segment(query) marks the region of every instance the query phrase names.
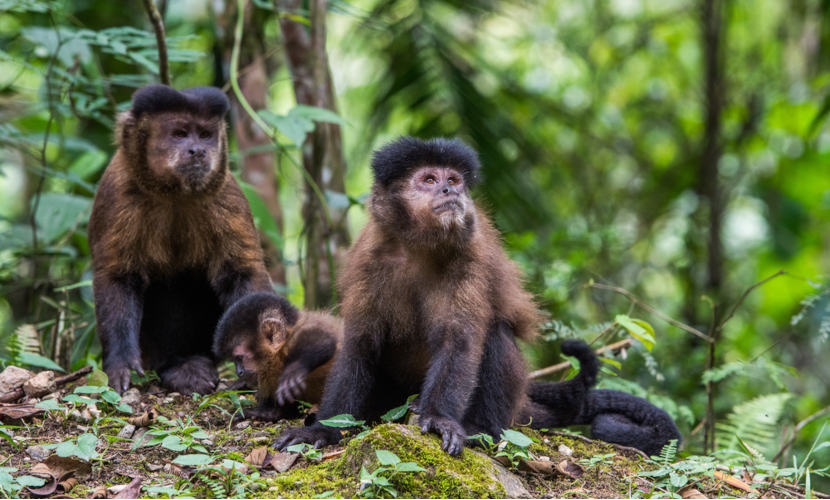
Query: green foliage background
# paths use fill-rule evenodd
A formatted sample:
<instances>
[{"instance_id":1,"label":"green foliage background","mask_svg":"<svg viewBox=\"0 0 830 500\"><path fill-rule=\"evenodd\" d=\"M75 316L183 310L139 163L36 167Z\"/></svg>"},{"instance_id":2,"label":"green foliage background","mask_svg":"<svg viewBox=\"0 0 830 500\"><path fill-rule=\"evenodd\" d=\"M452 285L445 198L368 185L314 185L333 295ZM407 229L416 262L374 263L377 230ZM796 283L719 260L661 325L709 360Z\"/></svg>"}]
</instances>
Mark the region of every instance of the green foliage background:
<instances>
[{"instance_id":1,"label":"green foliage background","mask_svg":"<svg viewBox=\"0 0 830 500\"><path fill-rule=\"evenodd\" d=\"M480 151L485 181L476 195L493 216L541 307L551 315L544 339L578 336L592 340L604 330L603 344L631 335L626 329L609 325L619 313L643 319L654 327L655 345L649 352L639 341L601 383L648 397L674 414L691 450L700 452L707 399L703 381L716 381L714 413L724 420L733 408L763 396L789 392L793 398L780 398L772 433L762 436L770 459L795 424L830 405L830 299L825 288L830 259L830 129L823 118L830 102L830 4L819 0L730 0L723 6L723 105L717 180L723 196L723 284L714 290L707 285L707 236L712 220L699 188L706 100L700 0L501 1L489 0L341 0L329 2L328 50L344 128L349 200L362 200L371 183L367 160L373 148L400 134L461 137ZM112 131L114 113L124 109L134 88L157 80L156 42L139 2L0 0L0 341L8 361L15 349L38 353L70 369L99 361L92 309L86 223L98 178L113 151ZM216 48L220 35L210 1L171 1L165 17L174 87L228 83ZM623 287L665 315L705 332L755 283L781 269L787 272L748 294L718 339L715 369L705 376L707 343L635 305L622 294L590 287L591 282ZM278 172L287 227L278 239L290 262L295 259L303 223L299 212L302 178L283 161ZM295 105L285 62L270 77L270 111L286 115ZM802 427L788 456L805 453L819 436L827 414ZM535 368L558 362L554 344L543 342L526 350ZM260 34L272 43L274 58L284 60L276 19ZM277 229L254 199L256 221L271 234ZM297 272L289 267L288 297L299 299ZM365 221L364 209L350 212L353 235ZM815 457L818 464L830 462L830 448ZM262 1L256 15L273 16Z\"/></svg>"}]
</instances>

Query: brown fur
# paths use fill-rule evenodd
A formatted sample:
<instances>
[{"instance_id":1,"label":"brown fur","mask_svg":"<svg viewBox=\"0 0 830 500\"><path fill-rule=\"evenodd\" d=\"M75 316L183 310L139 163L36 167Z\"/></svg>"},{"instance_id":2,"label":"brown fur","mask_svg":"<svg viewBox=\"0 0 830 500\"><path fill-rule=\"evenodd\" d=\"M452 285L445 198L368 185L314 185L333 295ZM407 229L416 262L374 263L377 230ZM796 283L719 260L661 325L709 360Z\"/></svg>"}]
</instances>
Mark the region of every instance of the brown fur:
<instances>
[{"instance_id":1,"label":"brown fur","mask_svg":"<svg viewBox=\"0 0 830 500\"><path fill-rule=\"evenodd\" d=\"M422 430L441 434L444 448L452 454L460 453L466 436L480 431L496 435L516 417L525 399L526 377L523 360L513 338L533 339L539 316L531 295L522 288L518 270L502 250L498 233L470 196L461 171L438 164L403 165L410 171L404 176L391 175L389 183L375 182L369 204L370 220L349 252L347 263L339 280L343 300L341 310L345 323L345 340L325 389L320 411L320 419L346 412L370 420L415 392L420 393L418 408ZM338 440L338 433L317 424L310 428L289 430L278 439L275 446L283 448L300 441L323 445Z\"/></svg>"},{"instance_id":2,"label":"brown fur","mask_svg":"<svg viewBox=\"0 0 830 500\"><path fill-rule=\"evenodd\" d=\"M100 181L89 223L89 236L94 272L93 282L99 336L102 343L105 369L114 388L122 392L129 384L129 369L156 368L166 386L182 392L211 392L217 381L210 352L214 327L222 312L241 296L257 290L272 290L248 203L227 167L227 134L222 116L199 107L198 96L208 92L217 103L215 88L185 98L168 87L154 86L140 90L135 95L173 97L183 108L175 112L129 111L119 116L115 141L120 145ZM188 146L177 143L172 135L179 126L189 127ZM188 157L188 148L202 148L196 161Z\"/></svg>"}]
</instances>

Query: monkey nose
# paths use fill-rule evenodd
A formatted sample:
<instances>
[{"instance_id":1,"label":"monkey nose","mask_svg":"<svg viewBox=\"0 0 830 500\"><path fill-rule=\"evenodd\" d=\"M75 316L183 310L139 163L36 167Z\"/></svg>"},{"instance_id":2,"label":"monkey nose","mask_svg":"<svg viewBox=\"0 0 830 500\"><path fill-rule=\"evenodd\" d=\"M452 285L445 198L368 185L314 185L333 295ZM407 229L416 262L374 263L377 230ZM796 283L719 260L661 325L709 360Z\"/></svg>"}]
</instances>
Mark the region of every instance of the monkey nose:
<instances>
[{"instance_id":1,"label":"monkey nose","mask_svg":"<svg viewBox=\"0 0 830 500\"><path fill-rule=\"evenodd\" d=\"M204 148L200 147L193 147L188 150L188 152L189 156L194 157L200 158L205 156L206 152Z\"/></svg>"},{"instance_id":2,"label":"monkey nose","mask_svg":"<svg viewBox=\"0 0 830 500\"><path fill-rule=\"evenodd\" d=\"M245 371L243 367L241 366L237 366L236 369L236 373L238 377L242 377L244 375Z\"/></svg>"}]
</instances>

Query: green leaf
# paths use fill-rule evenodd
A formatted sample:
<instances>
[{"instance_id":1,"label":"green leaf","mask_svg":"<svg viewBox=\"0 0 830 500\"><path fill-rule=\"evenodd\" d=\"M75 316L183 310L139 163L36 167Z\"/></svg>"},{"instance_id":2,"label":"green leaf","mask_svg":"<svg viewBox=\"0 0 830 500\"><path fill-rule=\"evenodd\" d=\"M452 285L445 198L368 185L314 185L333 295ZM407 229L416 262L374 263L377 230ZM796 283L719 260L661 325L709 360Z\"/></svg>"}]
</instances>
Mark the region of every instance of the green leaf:
<instances>
[{"instance_id":1,"label":"green leaf","mask_svg":"<svg viewBox=\"0 0 830 500\"><path fill-rule=\"evenodd\" d=\"M177 456L173 461L173 463L178 465L185 466L201 466L206 465L212 462L212 458L208 455L202 454L186 454Z\"/></svg>"},{"instance_id":2,"label":"green leaf","mask_svg":"<svg viewBox=\"0 0 830 500\"><path fill-rule=\"evenodd\" d=\"M29 475L21 475L16 478L17 483L21 486L28 487L39 487L45 485L45 480L41 478L36 477Z\"/></svg>"},{"instance_id":3,"label":"green leaf","mask_svg":"<svg viewBox=\"0 0 830 500\"><path fill-rule=\"evenodd\" d=\"M415 394L408 397L405 403L398 407L392 409L387 412L380 417L383 421L388 422L392 422L400 419L404 417L409 409L411 402L419 395Z\"/></svg>"},{"instance_id":4,"label":"green leaf","mask_svg":"<svg viewBox=\"0 0 830 500\"><path fill-rule=\"evenodd\" d=\"M193 438L198 439L209 439L209 434L203 430L200 429L193 432L190 434Z\"/></svg>"},{"instance_id":5,"label":"green leaf","mask_svg":"<svg viewBox=\"0 0 830 500\"><path fill-rule=\"evenodd\" d=\"M113 405L117 405L121 400L121 396L113 390L107 390L102 393L102 399L107 402Z\"/></svg>"},{"instance_id":6,"label":"green leaf","mask_svg":"<svg viewBox=\"0 0 830 500\"><path fill-rule=\"evenodd\" d=\"M82 396L75 394L68 394L62 398L62 400L68 402L72 403L77 404L81 403L82 404L90 405L98 403L98 400Z\"/></svg>"},{"instance_id":7,"label":"green leaf","mask_svg":"<svg viewBox=\"0 0 830 500\"><path fill-rule=\"evenodd\" d=\"M92 204L92 199L76 195L61 193L43 193L38 204L35 219L40 232L39 237L43 242L53 242L67 232L88 219ZM34 209L34 197L32 203Z\"/></svg>"},{"instance_id":8,"label":"green leaf","mask_svg":"<svg viewBox=\"0 0 830 500\"><path fill-rule=\"evenodd\" d=\"M73 393L78 394L100 394L105 392L110 389L106 386L96 386L87 385L83 386L79 386L74 389Z\"/></svg>"},{"instance_id":9,"label":"green leaf","mask_svg":"<svg viewBox=\"0 0 830 500\"><path fill-rule=\"evenodd\" d=\"M390 466L400 463L400 458L392 452L385 450L376 450L375 453L377 457L380 464L386 466Z\"/></svg>"},{"instance_id":10,"label":"green leaf","mask_svg":"<svg viewBox=\"0 0 830 500\"><path fill-rule=\"evenodd\" d=\"M54 411L63 409L65 408L56 401L57 400L52 399L48 399L39 402L35 404L35 408Z\"/></svg>"},{"instance_id":11,"label":"green leaf","mask_svg":"<svg viewBox=\"0 0 830 500\"><path fill-rule=\"evenodd\" d=\"M530 445L533 441L528 437L520 432L510 429L504 429L500 438L512 444L522 448L525 448Z\"/></svg>"},{"instance_id":12,"label":"green leaf","mask_svg":"<svg viewBox=\"0 0 830 500\"><path fill-rule=\"evenodd\" d=\"M128 414L132 414L133 412L132 408L129 405L125 404L120 404L116 406L116 409L124 413Z\"/></svg>"},{"instance_id":13,"label":"green leaf","mask_svg":"<svg viewBox=\"0 0 830 500\"><path fill-rule=\"evenodd\" d=\"M281 115L277 115L267 110L260 110L258 113L262 119L275 128L299 148L305 140L306 134L314 130L314 123L309 119L299 116Z\"/></svg>"},{"instance_id":14,"label":"green leaf","mask_svg":"<svg viewBox=\"0 0 830 500\"><path fill-rule=\"evenodd\" d=\"M342 415L337 415L328 419L318 421L323 425L331 427L340 428L345 428L349 427L360 426L366 422L363 420L356 420L352 415L348 414L340 414Z\"/></svg>"},{"instance_id":15,"label":"green leaf","mask_svg":"<svg viewBox=\"0 0 830 500\"><path fill-rule=\"evenodd\" d=\"M180 451L184 451L187 447L178 436L173 435L169 435L164 438L161 443L162 447L178 452Z\"/></svg>"},{"instance_id":16,"label":"green leaf","mask_svg":"<svg viewBox=\"0 0 830 500\"><path fill-rule=\"evenodd\" d=\"M90 374L87 379L88 385L93 386L101 386L108 387L108 377L104 371L98 369L94 369Z\"/></svg>"},{"instance_id":17,"label":"green leaf","mask_svg":"<svg viewBox=\"0 0 830 500\"><path fill-rule=\"evenodd\" d=\"M108 160L108 155L100 149L92 149L85 152L72 162L68 169L71 172L75 173L79 178L87 180L103 168Z\"/></svg>"},{"instance_id":18,"label":"green leaf","mask_svg":"<svg viewBox=\"0 0 830 500\"><path fill-rule=\"evenodd\" d=\"M421 472L426 471L426 469L413 462L402 462L395 465L395 469L399 472Z\"/></svg>"},{"instance_id":19,"label":"green leaf","mask_svg":"<svg viewBox=\"0 0 830 500\"><path fill-rule=\"evenodd\" d=\"M19 358L21 363L27 365L60 372L64 372L65 370L53 361L50 359L40 355L28 352L21 353Z\"/></svg>"},{"instance_id":20,"label":"green leaf","mask_svg":"<svg viewBox=\"0 0 830 500\"><path fill-rule=\"evenodd\" d=\"M85 433L78 437L77 443L77 447L80 452L79 457L83 459L88 460L97 456L95 449L98 441L96 436L89 433Z\"/></svg>"},{"instance_id":21,"label":"green leaf","mask_svg":"<svg viewBox=\"0 0 830 500\"><path fill-rule=\"evenodd\" d=\"M683 487L688 481L688 477L685 475L672 472L669 477L669 481L672 487L676 489Z\"/></svg>"},{"instance_id":22,"label":"green leaf","mask_svg":"<svg viewBox=\"0 0 830 500\"><path fill-rule=\"evenodd\" d=\"M642 342L648 351L651 351L655 342L655 332L652 326L648 323L642 320L630 318L628 315L617 315L614 321L627 330L631 336Z\"/></svg>"},{"instance_id":23,"label":"green leaf","mask_svg":"<svg viewBox=\"0 0 830 500\"><path fill-rule=\"evenodd\" d=\"M601 362L609 364L613 366L619 370L621 369L621 363L618 361L613 359L602 357L600 359Z\"/></svg>"}]
</instances>

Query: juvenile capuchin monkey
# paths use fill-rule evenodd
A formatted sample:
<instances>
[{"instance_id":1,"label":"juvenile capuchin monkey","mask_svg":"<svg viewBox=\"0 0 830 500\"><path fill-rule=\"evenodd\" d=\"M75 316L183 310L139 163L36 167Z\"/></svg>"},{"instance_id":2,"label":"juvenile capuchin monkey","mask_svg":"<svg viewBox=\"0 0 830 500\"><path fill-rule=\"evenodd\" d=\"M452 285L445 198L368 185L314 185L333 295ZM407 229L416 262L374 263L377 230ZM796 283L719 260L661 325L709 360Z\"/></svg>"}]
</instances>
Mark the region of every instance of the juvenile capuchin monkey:
<instances>
[{"instance_id":1,"label":"juvenile capuchin monkey","mask_svg":"<svg viewBox=\"0 0 830 500\"><path fill-rule=\"evenodd\" d=\"M224 118L229 106L226 96L217 88L199 87L179 91L164 85L151 85L134 92L131 108L118 117L115 138L119 147L99 182L88 227L94 274L93 285L97 330L103 348L103 368L112 387L121 393L129 387L131 369L143 375L145 368L157 370L164 386L184 394L213 392L218 380L211 348L216 325L222 313L241 297L252 292L272 290L248 202L228 169L226 128Z\"/></svg>"},{"instance_id":2,"label":"juvenile capuchin monkey","mask_svg":"<svg viewBox=\"0 0 830 500\"><path fill-rule=\"evenodd\" d=\"M293 403L299 400L317 404L321 398L324 383L332 364L332 360L343 335L343 320L323 312L298 310L284 298L273 293L259 292L242 298L226 311L218 325L213 350L216 359L233 359L238 377L250 387L256 387L257 408L243 411L243 417L271 421L299 416L299 412Z\"/></svg>"},{"instance_id":3,"label":"juvenile capuchin monkey","mask_svg":"<svg viewBox=\"0 0 830 500\"><path fill-rule=\"evenodd\" d=\"M409 395L418 393L417 410L421 432L434 432L441 436L443 449L455 456L462 452L467 436L482 432L498 437L501 430L528 417L526 369L515 339L533 340L539 316L531 295L523 289L518 269L501 248L499 235L485 214L477 208L468 192L478 180L480 166L476 153L460 141L442 139L420 140L406 136L376 151L372 163L375 179L369 203L370 221L350 250L339 283L345 327L344 341L325 386L317 420L345 413L360 419L375 420L385 411L402 403ZM558 385L547 409L541 400L532 405L533 411L560 411L578 414L596 374L596 358L584 342L570 341L562 344L562 352L578 357L584 368L575 378ZM316 423L308 427L286 430L274 444L279 450L300 442L321 446L339 441L341 431Z\"/></svg>"}]
</instances>

